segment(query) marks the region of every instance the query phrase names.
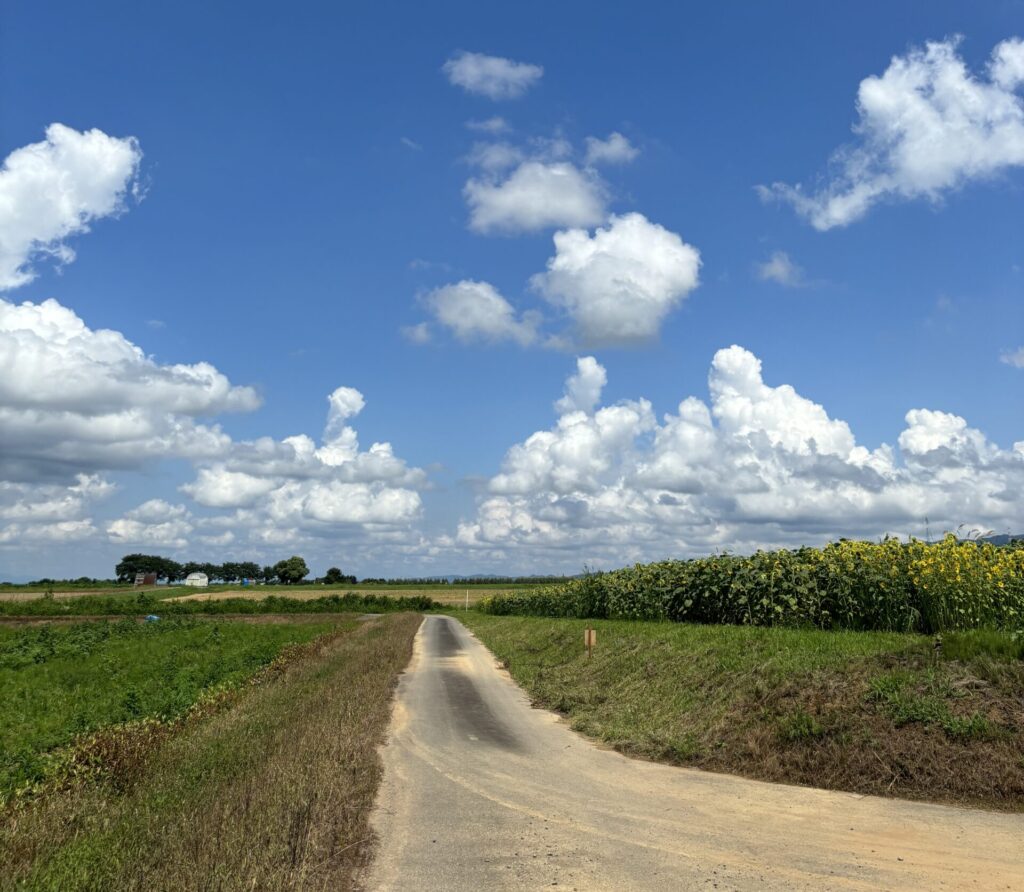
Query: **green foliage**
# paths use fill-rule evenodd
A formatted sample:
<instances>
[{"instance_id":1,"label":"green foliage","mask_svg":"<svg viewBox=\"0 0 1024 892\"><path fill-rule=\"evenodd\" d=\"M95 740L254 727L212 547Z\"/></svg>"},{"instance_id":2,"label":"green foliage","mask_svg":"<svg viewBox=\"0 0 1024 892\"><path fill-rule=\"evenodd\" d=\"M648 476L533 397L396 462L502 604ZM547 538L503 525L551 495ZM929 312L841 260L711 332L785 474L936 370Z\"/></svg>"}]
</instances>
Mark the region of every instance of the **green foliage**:
<instances>
[{"instance_id":1,"label":"green foliage","mask_svg":"<svg viewBox=\"0 0 1024 892\"><path fill-rule=\"evenodd\" d=\"M181 564L173 560L156 555L150 555L135 553L124 556L120 562L116 565L115 572L117 579L121 582L133 582L137 573L155 573L157 577L173 582L184 578L187 573Z\"/></svg>"},{"instance_id":2,"label":"green foliage","mask_svg":"<svg viewBox=\"0 0 1024 892\"><path fill-rule=\"evenodd\" d=\"M559 617L636 619L768 626L781 625L847 629L933 632L989 627L1014 630L1024 627L1024 554L1023 550L948 537L939 544L888 539L880 543L841 541L825 547L759 552L747 557L724 555L686 561L667 561L586 576L530 592L515 592L480 601L480 610L496 615L527 615Z\"/></svg>"},{"instance_id":3,"label":"green foliage","mask_svg":"<svg viewBox=\"0 0 1024 892\"><path fill-rule=\"evenodd\" d=\"M145 718L168 721L186 712L205 691L235 683L272 661L284 645L311 639L332 626L314 623L236 624L201 622L187 618L142 624L129 620L0 630L0 798L0 804L16 790L40 781L59 765L58 748L70 744L75 737L109 726Z\"/></svg>"},{"instance_id":4,"label":"green foliage","mask_svg":"<svg viewBox=\"0 0 1024 892\"><path fill-rule=\"evenodd\" d=\"M327 585L353 584L357 584L357 578L353 575L346 575L337 567L330 567L321 581Z\"/></svg>"},{"instance_id":5,"label":"green foliage","mask_svg":"<svg viewBox=\"0 0 1024 892\"><path fill-rule=\"evenodd\" d=\"M296 555L279 562L274 566L274 572L277 579L286 584L296 584L301 582L310 572L303 558Z\"/></svg>"},{"instance_id":6,"label":"green foliage","mask_svg":"<svg viewBox=\"0 0 1024 892\"><path fill-rule=\"evenodd\" d=\"M968 739L989 737L996 733L996 728L982 715L975 712L968 715L955 714L948 703L957 696L944 677L933 671L926 674L923 679L904 669L887 673L871 680L869 699L880 704L898 726L914 723L939 726L952 738Z\"/></svg>"},{"instance_id":7,"label":"green foliage","mask_svg":"<svg viewBox=\"0 0 1024 892\"><path fill-rule=\"evenodd\" d=\"M812 740L824 736L827 732L826 728L820 723L809 712L799 707L797 710L783 718L780 722L780 733L784 740L791 742L802 740Z\"/></svg>"},{"instance_id":8,"label":"green foliage","mask_svg":"<svg viewBox=\"0 0 1024 892\"><path fill-rule=\"evenodd\" d=\"M271 595L261 599L234 598L213 600L191 600L175 601L159 600L146 592L134 596L120 597L85 596L61 600L43 597L25 601L0 601L0 616L135 616L155 613L161 616L216 615L297 614L353 612L377 613L407 611L420 612L440 607L438 603L426 596L392 597L385 595L348 593L313 599L301 599Z\"/></svg>"}]
</instances>

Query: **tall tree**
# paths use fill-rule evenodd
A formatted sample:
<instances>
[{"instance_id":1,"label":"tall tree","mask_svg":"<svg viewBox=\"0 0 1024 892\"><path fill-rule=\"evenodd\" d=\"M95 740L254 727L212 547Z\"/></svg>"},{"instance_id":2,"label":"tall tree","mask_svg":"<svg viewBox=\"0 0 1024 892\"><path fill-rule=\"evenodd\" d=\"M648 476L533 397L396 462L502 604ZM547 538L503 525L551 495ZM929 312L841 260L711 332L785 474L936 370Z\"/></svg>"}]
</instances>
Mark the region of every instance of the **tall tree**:
<instances>
[{"instance_id":1,"label":"tall tree","mask_svg":"<svg viewBox=\"0 0 1024 892\"><path fill-rule=\"evenodd\" d=\"M304 559L299 556L295 555L287 559L279 562L273 567L276 575L284 584L296 584L300 582L309 574L309 570Z\"/></svg>"}]
</instances>

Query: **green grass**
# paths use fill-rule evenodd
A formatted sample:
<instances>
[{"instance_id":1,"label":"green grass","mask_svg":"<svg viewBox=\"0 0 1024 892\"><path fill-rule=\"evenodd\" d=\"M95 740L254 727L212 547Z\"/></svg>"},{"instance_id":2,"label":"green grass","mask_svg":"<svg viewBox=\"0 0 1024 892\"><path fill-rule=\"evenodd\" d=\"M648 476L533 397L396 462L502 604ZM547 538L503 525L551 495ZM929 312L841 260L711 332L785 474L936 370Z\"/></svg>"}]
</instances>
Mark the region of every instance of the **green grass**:
<instances>
[{"instance_id":1,"label":"green grass","mask_svg":"<svg viewBox=\"0 0 1024 892\"><path fill-rule=\"evenodd\" d=\"M509 670L537 704L564 713L574 728L628 754L773 780L1024 810L1024 659L1011 633L983 631L947 635L937 656L932 638L914 634L648 622L493 616L473 611L457 614ZM597 629L597 646L588 660L582 643L587 626Z\"/></svg>"},{"instance_id":2,"label":"green grass","mask_svg":"<svg viewBox=\"0 0 1024 892\"><path fill-rule=\"evenodd\" d=\"M579 729L610 741L671 741L678 716L686 714L698 715L709 727L724 719L739 695L756 697L776 689L800 675L823 671L836 672L855 660L895 652L926 641L924 637L894 633L823 632L755 627L675 624L624 621L552 620L522 617L496 618L472 612L458 615L509 668L516 679L545 704L572 717ZM583 631L589 626L597 629L598 644L590 661L583 650Z\"/></svg>"},{"instance_id":3,"label":"green grass","mask_svg":"<svg viewBox=\"0 0 1024 892\"><path fill-rule=\"evenodd\" d=\"M429 610L440 605L427 596L391 597L381 594L343 594L335 593L318 598L299 599L272 595L260 599L244 598L230 598L219 600L197 600L171 601L159 600L148 592L130 596L100 596L88 595L64 599L46 597L29 600L0 601L0 617L125 616L139 616L154 613L162 617L178 616L239 614L243 615L280 614L409 611Z\"/></svg>"},{"instance_id":4,"label":"green grass","mask_svg":"<svg viewBox=\"0 0 1024 892\"><path fill-rule=\"evenodd\" d=\"M81 623L66 626L0 627L0 788L0 804L20 788L40 782L61 768L60 750L78 737L109 726L146 718L173 719L183 714L204 692L242 680L270 662L285 645L308 640L332 628L334 624L239 624L203 622L185 618L142 624L133 621Z\"/></svg>"},{"instance_id":5,"label":"green grass","mask_svg":"<svg viewBox=\"0 0 1024 892\"><path fill-rule=\"evenodd\" d=\"M49 890L224 890L349 889L373 847L368 820L382 771L377 751L388 722L393 686L410 656L420 616L401 613L362 623L336 623L332 632L291 650L292 658L258 677L259 683L235 688L210 713L180 724L174 734L107 763L107 772L61 789L51 789L0 816L0 889ZM247 626L247 633L268 626Z\"/></svg>"},{"instance_id":6,"label":"green grass","mask_svg":"<svg viewBox=\"0 0 1024 892\"><path fill-rule=\"evenodd\" d=\"M953 738L987 737L997 734L997 728L984 716L976 711L966 715L955 715L949 703L960 696L941 669L935 668L917 673L903 669L884 673L869 680L870 699L882 704L888 714L898 726L916 723L938 727Z\"/></svg>"}]
</instances>

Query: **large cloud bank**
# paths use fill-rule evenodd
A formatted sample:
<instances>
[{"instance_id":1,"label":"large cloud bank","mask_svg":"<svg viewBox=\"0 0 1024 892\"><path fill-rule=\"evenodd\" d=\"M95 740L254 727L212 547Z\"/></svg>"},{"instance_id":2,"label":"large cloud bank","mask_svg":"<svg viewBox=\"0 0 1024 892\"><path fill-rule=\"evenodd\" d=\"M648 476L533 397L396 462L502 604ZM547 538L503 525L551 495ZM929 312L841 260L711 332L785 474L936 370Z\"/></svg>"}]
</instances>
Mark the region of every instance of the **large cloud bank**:
<instances>
[{"instance_id":1,"label":"large cloud bank","mask_svg":"<svg viewBox=\"0 0 1024 892\"><path fill-rule=\"evenodd\" d=\"M659 421L647 399L630 400L598 407L606 372L592 357L583 357L556 407L560 414L554 427L533 434L509 450L499 473L490 479L475 518L460 525L453 544L496 560L529 557L539 566L619 565L632 559L824 541L841 535L874 537L886 533L922 533L926 516L935 531L968 522L1002 529L1024 525L1019 493L1024 490L1024 441L1001 450L958 416L919 408L908 412L897 450L885 444L872 451L858 444L849 426L787 385L770 386L763 380L760 361L746 349L734 346L716 352L708 379L710 403L691 396Z\"/></svg>"},{"instance_id":2,"label":"large cloud bank","mask_svg":"<svg viewBox=\"0 0 1024 892\"><path fill-rule=\"evenodd\" d=\"M0 301L0 475L8 479L68 478L100 469L137 467L146 460L165 456L196 457L222 452L228 441L217 427L197 422L198 418L257 408L260 400L251 388L235 386L210 363L160 365L118 331L90 329L76 313L52 299L39 304Z\"/></svg>"}]
</instances>

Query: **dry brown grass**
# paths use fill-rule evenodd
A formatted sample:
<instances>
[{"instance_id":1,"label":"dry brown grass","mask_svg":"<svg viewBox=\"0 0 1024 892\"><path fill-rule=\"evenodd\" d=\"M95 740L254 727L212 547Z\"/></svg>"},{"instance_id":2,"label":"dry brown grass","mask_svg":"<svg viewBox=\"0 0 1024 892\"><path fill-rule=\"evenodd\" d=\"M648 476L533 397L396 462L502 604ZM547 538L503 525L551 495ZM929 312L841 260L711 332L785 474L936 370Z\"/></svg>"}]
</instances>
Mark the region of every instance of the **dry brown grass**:
<instances>
[{"instance_id":1,"label":"dry brown grass","mask_svg":"<svg viewBox=\"0 0 1024 892\"><path fill-rule=\"evenodd\" d=\"M409 658L420 616L399 613L316 639L218 708L152 747L134 746L110 761L102 781L86 781L49 793L24 808L8 810L0 822L0 888L138 890L349 889L374 845L367 821L382 771L376 750L386 731L394 682Z\"/></svg>"}]
</instances>

